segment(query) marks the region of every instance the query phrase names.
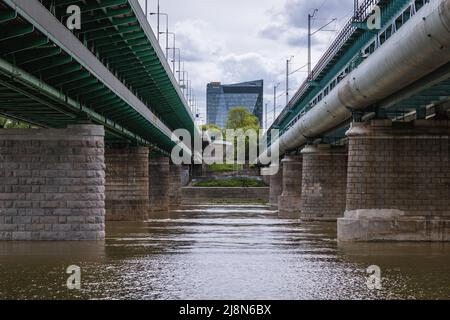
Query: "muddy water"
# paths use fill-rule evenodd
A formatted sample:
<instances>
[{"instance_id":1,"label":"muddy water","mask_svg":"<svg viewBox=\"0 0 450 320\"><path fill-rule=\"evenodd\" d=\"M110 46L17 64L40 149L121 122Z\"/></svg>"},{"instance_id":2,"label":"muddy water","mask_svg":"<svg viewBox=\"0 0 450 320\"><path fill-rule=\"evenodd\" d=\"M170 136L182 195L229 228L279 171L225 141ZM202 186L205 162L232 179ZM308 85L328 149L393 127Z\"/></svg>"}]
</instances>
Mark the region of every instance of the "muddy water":
<instances>
[{"instance_id":1,"label":"muddy water","mask_svg":"<svg viewBox=\"0 0 450 320\"><path fill-rule=\"evenodd\" d=\"M107 225L107 238L105 242L71 243L60 242L54 243L0 242L0 299L62 299L71 298L94 299L414 299L435 299L450 298L450 245L423 243L337 245L335 224L325 223L301 223L296 220L279 220L274 213L264 206L197 206L172 213L164 219L152 220L142 223L115 223ZM81 290L69 290L66 284L68 276L66 268L74 264L81 268ZM381 290L370 290L367 285L368 276L366 268L375 264L381 268Z\"/></svg>"}]
</instances>

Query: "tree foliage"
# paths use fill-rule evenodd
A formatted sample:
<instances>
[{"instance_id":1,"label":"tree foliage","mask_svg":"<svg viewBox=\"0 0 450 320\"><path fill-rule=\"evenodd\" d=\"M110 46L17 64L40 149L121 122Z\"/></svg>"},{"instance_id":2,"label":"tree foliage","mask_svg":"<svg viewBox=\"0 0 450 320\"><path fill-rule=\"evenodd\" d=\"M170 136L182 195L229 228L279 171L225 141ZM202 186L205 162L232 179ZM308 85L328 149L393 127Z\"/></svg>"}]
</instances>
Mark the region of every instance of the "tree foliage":
<instances>
[{"instance_id":1,"label":"tree foliage","mask_svg":"<svg viewBox=\"0 0 450 320\"><path fill-rule=\"evenodd\" d=\"M242 107L231 108L228 114L228 118L226 124L226 129L242 129L245 131L251 129L255 130L259 130L260 128L259 120L256 116L249 112L247 108Z\"/></svg>"},{"instance_id":2,"label":"tree foliage","mask_svg":"<svg viewBox=\"0 0 450 320\"><path fill-rule=\"evenodd\" d=\"M6 129L17 128L30 128L30 125L17 121L12 120L2 117L0 117L0 128Z\"/></svg>"}]
</instances>

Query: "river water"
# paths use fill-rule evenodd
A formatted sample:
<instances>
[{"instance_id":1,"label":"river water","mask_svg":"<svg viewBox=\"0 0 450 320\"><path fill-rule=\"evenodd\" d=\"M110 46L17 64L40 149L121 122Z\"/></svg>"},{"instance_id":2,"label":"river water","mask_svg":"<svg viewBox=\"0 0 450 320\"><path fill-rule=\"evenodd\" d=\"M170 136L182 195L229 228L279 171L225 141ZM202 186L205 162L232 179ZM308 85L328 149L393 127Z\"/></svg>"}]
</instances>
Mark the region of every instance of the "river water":
<instances>
[{"instance_id":1,"label":"river water","mask_svg":"<svg viewBox=\"0 0 450 320\"><path fill-rule=\"evenodd\" d=\"M105 242L0 242L0 299L248 299L450 299L450 245L441 243L382 243L343 245L337 244L335 223L301 223L297 220L279 220L274 212L263 206L197 206L171 213L167 218L138 223L111 223L107 225L107 238ZM73 264L81 268L81 290L69 290L66 284L68 276L66 269ZM369 275L366 269L372 265L380 266L381 274L381 290L370 290L367 285Z\"/></svg>"}]
</instances>

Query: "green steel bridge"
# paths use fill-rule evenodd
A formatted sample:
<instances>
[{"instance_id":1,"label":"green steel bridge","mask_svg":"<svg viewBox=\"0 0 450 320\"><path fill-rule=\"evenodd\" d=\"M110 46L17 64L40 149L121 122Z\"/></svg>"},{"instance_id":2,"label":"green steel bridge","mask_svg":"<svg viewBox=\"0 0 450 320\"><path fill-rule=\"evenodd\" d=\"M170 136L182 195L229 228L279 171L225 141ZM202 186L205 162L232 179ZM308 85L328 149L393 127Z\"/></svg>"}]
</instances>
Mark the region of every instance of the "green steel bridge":
<instances>
[{"instance_id":1,"label":"green steel bridge","mask_svg":"<svg viewBox=\"0 0 450 320\"><path fill-rule=\"evenodd\" d=\"M294 151L308 141L315 141L320 140L330 143L341 141L344 137L352 119L360 120L365 117L383 117L399 120L408 119L411 115L420 118L432 117L436 115L436 107L448 102L450 93L450 56L446 57L446 63L434 70L422 63L415 66L411 63L416 57L410 56L411 61L398 66L392 65L388 73L380 77L371 79L375 88L379 83L386 82L402 68L428 68L429 74L411 82L407 86L395 88L395 82L393 82L392 91L377 93L375 99L368 98L369 93L361 92L365 99L370 100L366 105L355 108L345 105L349 112L343 115L344 111L336 112L327 109L328 118L339 118L343 120L323 129L317 129L314 135L308 133L314 131L312 127L321 125L310 121L304 117L322 103L329 104L329 98L335 88L349 80L353 71L357 70L364 63L369 64L373 56L386 47L391 46L391 52L385 50L383 59L388 62L394 52L403 50L402 44L393 42L398 40L392 39L401 33L411 37L409 42L414 42L414 34L407 35L408 26L411 20L420 15L431 5L440 4L448 7L446 0L364 0L355 2L355 11L354 16L346 25L319 61L313 70L269 129L267 137L270 141L270 129L279 129L281 138L292 128L304 121L302 130L297 131L297 135L304 135L302 142L294 143L285 147L283 151ZM376 4L381 10L381 29L373 30L367 27L367 20L372 13ZM415 55L420 57L422 48L417 48ZM450 30L445 30L443 36L449 37ZM442 52L441 57L445 59L446 52ZM359 90L356 82L354 91ZM432 39L434 35L427 35ZM325 115L322 120L327 120Z\"/></svg>"},{"instance_id":2,"label":"green steel bridge","mask_svg":"<svg viewBox=\"0 0 450 320\"><path fill-rule=\"evenodd\" d=\"M169 154L176 142L172 138L173 129L186 129L194 136L200 134L187 103L137 0L0 0L0 115L41 127L60 128L69 124L86 122L104 125L106 132L106 142L112 144L130 144L150 147L158 153ZM70 30L67 26L67 7L76 4L81 10L81 30ZM189 153L191 146L184 146Z\"/></svg>"}]
</instances>

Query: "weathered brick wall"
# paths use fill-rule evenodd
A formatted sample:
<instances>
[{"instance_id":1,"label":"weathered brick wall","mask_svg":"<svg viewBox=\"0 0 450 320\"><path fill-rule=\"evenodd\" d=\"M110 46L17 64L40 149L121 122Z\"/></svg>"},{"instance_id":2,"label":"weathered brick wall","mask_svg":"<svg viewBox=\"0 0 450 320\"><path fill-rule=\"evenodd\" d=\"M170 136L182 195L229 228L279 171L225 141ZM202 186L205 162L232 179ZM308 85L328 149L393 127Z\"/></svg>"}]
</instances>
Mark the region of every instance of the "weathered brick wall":
<instances>
[{"instance_id":1,"label":"weathered brick wall","mask_svg":"<svg viewBox=\"0 0 450 320\"><path fill-rule=\"evenodd\" d=\"M328 219L333 220L344 215L346 200L347 157L347 152L346 147L326 145L319 145L317 146L308 146L303 149L302 200L301 203L301 217L307 219Z\"/></svg>"},{"instance_id":2,"label":"weathered brick wall","mask_svg":"<svg viewBox=\"0 0 450 320\"><path fill-rule=\"evenodd\" d=\"M89 125L76 125L61 129L0 129L0 240L104 240L105 193L104 132L103 126Z\"/></svg>"},{"instance_id":3,"label":"weathered brick wall","mask_svg":"<svg viewBox=\"0 0 450 320\"><path fill-rule=\"evenodd\" d=\"M148 172L149 168L148 163L149 153L149 149L144 147L129 147L125 148L107 148L105 152L106 170L106 220L111 221L142 221L148 218L149 204L149 177Z\"/></svg>"},{"instance_id":4,"label":"weathered brick wall","mask_svg":"<svg viewBox=\"0 0 450 320\"><path fill-rule=\"evenodd\" d=\"M182 166L180 165L170 164L170 191L169 189L170 207L172 208L176 208L180 206L181 204L181 196L182 178L181 173L182 175Z\"/></svg>"},{"instance_id":5,"label":"weathered brick wall","mask_svg":"<svg viewBox=\"0 0 450 320\"><path fill-rule=\"evenodd\" d=\"M170 176L169 161L169 157L150 157L149 162L149 188L150 210L153 212L164 212L169 210L170 197L169 193L170 189L169 176Z\"/></svg>"},{"instance_id":6,"label":"weathered brick wall","mask_svg":"<svg viewBox=\"0 0 450 320\"><path fill-rule=\"evenodd\" d=\"M348 133L349 141L349 150L347 200L346 210L369 209L394 209L402 211L407 215L434 216L450 216L450 164L449 160L450 146L449 142L450 130L450 121L420 120L410 123L393 123L389 121L377 120L370 123L355 123Z\"/></svg>"},{"instance_id":7,"label":"weathered brick wall","mask_svg":"<svg viewBox=\"0 0 450 320\"><path fill-rule=\"evenodd\" d=\"M282 161L283 166L282 193L279 197L279 205L278 203L279 216L285 218L299 218L300 216L301 195L302 189L302 172L303 168L301 156L286 156Z\"/></svg>"},{"instance_id":8,"label":"weathered brick wall","mask_svg":"<svg viewBox=\"0 0 450 320\"><path fill-rule=\"evenodd\" d=\"M278 205L278 199L282 192L283 170L281 162L280 165L276 174L274 174L270 175L269 196L269 204L273 207L277 207ZM275 166L271 166L272 169Z\"/></svg>"}]
</instances>

